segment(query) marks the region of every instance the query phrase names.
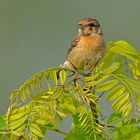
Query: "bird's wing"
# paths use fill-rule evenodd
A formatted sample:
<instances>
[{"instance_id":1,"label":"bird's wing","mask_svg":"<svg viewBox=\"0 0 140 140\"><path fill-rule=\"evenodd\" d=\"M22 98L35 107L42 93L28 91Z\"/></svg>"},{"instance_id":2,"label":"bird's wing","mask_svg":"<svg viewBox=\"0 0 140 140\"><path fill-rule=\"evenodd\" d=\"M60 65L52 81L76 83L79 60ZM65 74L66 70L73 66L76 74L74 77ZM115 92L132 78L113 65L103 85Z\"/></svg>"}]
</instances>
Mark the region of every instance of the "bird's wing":
<instances>
[{"instance_id":1,"label":"bird's wing","mask_svg":"<svg viewBox=\"0 0 140 140\"><path fill-rule=\"evenodd\" d=\"M79 42L81 37L78 35L73 39L73 42L72 40L71 45L69 49L68 48L67 56L68 58L68 56L73 49L75 47L76 47Z\"/></svg>"}]
</instances>

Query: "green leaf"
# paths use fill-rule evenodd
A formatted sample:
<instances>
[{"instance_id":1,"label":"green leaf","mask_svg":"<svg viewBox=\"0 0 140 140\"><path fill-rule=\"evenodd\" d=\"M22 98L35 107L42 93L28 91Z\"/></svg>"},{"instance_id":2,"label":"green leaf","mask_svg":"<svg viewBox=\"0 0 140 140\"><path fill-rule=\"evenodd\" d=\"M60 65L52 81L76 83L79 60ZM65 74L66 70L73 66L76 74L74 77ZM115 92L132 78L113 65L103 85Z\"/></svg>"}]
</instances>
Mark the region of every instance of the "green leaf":
<instances>
[{"instance_id":1,"label":"green leaf","mask_svg":"<svg viewBox=\"0 0 140 140\"><path fill-rule=\"evenodd\" d=\"M113 62L113 63L109 68L105 69L105 73L109 74L114 72L120 68L121 66L122 65L118 62Z\"/></svg>"},{"instance_id":2,"label":"green leaf","mask_svg":"<svg viewBox=\"0 0 140 140\"><path fill-rule=\"evenodd\" d=\"M70 103L65 103L67 102L64 103L60 105L62 109L66 112L68 112L72 114L75 114L76 112L76 106L75 108L74 104Z\"/></svg>"},{"instance_id":3,"label":"green leaf","mask_svg":"<svg viewBox=\"0 0 140 140\"><path fill-rule=\"evenodd\" d=\"M18 119L21 119L19 118L24 117L26 112L24 111L20 111L22 112L18 112L14 114L11 114L9 118L10 118L10 122L11 121Z\"/></svg>"},{"instance_id":4,"label":"green leaf","mask_svg":"<svg viewBox=\"0 0 140 140\"><path fill-rule=\"evenodd\" d=\"M116 56L116 54L110 51L108 51L105 55L101 61L101 63L99 67L99 69L102 69L106 67L111 65L112 63L112 62Z\"/></svg>"},{"instance_id":5,"label":"green leaf","mask_svg":"<svg viewBox=\"0 0 140 140\"><path fill-rule=\"evenodd\" d=\"M29 97L31 96L30 86L31 85L27 84L24 89L25 89L27 90L23 90L23 94L26 94L26 92ZM25 98L27 97L22 97L23 99L22 98L23 102L25 102ZM27 95L22 95L25 96Z\"/></svg>"},{"instance_id":6,"label":"green leaf","mask_svg":"<svg viewBox=\"0 0 140 140\"><path fill-rule=\"evenodd\" d=\"M43 138L44 136L39 126L37 125L39 124L34 123L30 123L29 127L30 127L31 132L35 134L39 137Z\"/></svg>"},{"instance_id":7,"label":"green leaf","mask_svg":"<svg viewBox=\"0 0 140 140\"><path fill-rule=\"evenodd\" d=\"M136 103L139 108L140 108L140 95L138 96L136 96Z\"/></svg>"},{"instance_id":8,"label":"green leaf","mask_svg":"<svg viewBox=\"0 0 140 140\"><path fill-rule=\"evenodd\" d=\"M81 129L80 129L76 127L77 128L73 128L70 132L64 139L65 140L106 140L104 137L97 133L93 133L95 134L91 137L88 137L90 136L86 134L81 131Z\"/></svg>"},{"instance_id":9,"label":"green leaf","mask_svg":"<svg viewBox=\"0 0 140 140\"><path fill-rule=\"evenodd\" d=\"M57 74L55 70L52 70L50 74L51 76L52 81L53 79L54 85L58 85L57 78Z\"/></svg>"},{"instance_id":10,"label":"green leaf","mask_svg":"<svg viewBox=\"0 0 140 140\"><path fill-rule=\"evenodd\" d=\"M85 134L81 132L80 129L77 128L76 130L76 128L72 130L64 139L65 140L91 140L85 135L83 135Z\"/></svg>"},{"instance_id":11,"label":"green leaf","mask_svg":"<svg viewBox=\"0 0 140 140\"><path fill-rule=\"evenodd\" d=\"M85 82L92 81L90 80L95 80L99 75L101 73L98 73L94 74L90 76L85 77Z\"/></svg>"},{"instance_id":12,"label":"green leaf","mask_svg":"<svg viewBox=\"0 0 140 140\"><path fill-rule=\"evenodd\" d=\"M40 125L45 125L49 123L45 120L41 119L37 119L35 122Z\"/></svg>"},{"instance_id":13,"label":"green leaf","mask_svg":"<svg viewBox=\"0 0 140 140\"><path fill-rule=\"evenodd\" d=\"M27 100L26 94L23 90L20 95L21 95L21 99L23 103L24 102Z\"/></svg>"},{"instance_id":14,"label":"green leaf","mask_svg":"<svg viewBox=\"0 0 140 140\"><path fill-rule=\"evenodd\" d=\"M112 80L102 83L98 85L97 84L96 91L97 92L103 92L110 89L114 86L119 82L117 79L113 79L115 80Z\"/></svg>"},{"instance_id":15,"label":"green leaf","mask_svg":"<svg viewBox=\"0 0 140 140\"><path fill-rule=\"evenodd\" d=\"M125 76L125 75L120 74L118 75L120 79L121 78L124 82L125 81L127 85L127 88L128 86L130 90L131 88L131 91L128 91L131 93L132 90L136 92L134 93L140 94L140 82L137 80L133 80Z\"/></svg>"},{"instance_id":16,"label":"green leaf","mask_svg":"<svg viewBox=\"0 0 140 140\"><path fill-rule=\"evenodd\" d=\"M127 93L124 93L117 99L113 102L112 107L114 109L120 111L118 110L124 106L125 108L126 106L129 102L129 93L125 92Z\"/></svg>"},{"instance_id":17,"label":"green leaf","mask_svg":"<svg viewBox=\"0 0 140 140\"><path fill-rule=\"evenodd\" d=\"M8 127L9 125L10 129L15 129L22 125L24 125L26 120L28 116L25 116L19 119L14 121L10 121Z\"/></svg>"},{"instance_id":18,"label":"green leaf","mask_svg":"<svg viewBox=\"0 0 140 140\"><path fill-rule=\"evenodd\" d=\"M124 125L118 129L117 128L116 134L118 134L118 136L116 135L117 136L115 140L139 140L140 138L140 132L139 134L140 130L140 127L134 126L136 125L126 124L128 125Z\"/></svg>"},{"instance_id":19,"label":"green leaf","mask_svg":"<svg viewBox=\"0 0 140 140\"><path fill-rule=\"evenodd\" d=\"M111 101L112 101L117 98L124 92L125 88L124 86L120 85L115 87L107 93L106 100Z\"/></svg>"},{"instance_id":20,"label":"green leaf","mask_svg":"<svg viewBox=\"0 0 140 140\"><path fill-rule=\"evenodd\" d=\"M136 79L140 79L140 61L138 62L133 63L135 64L129 64L130 69L134 78Z\"/></svg>"},{"instance_id":21,"label":"green leaf","mask_svg":"<svg viewBox=\"0 0 140 140\"><path fill-rule=\"evenodd\" d=\"M132 112L132 103L129 103L125 105L119 110L122 111L122 115L125 117L126 116Z\"/></svg>"},{"instance_id":22,"label":"green leaf","mask_svg":"<svg viewBox=\"0 0 140 140\"><path fill-rule=\"evenodd\" d=\"M41 91L43 87L42 86L42 80L44 75L44 71L42 71L36 75L36 81L34 81L38 83L37 84ZM32 84L33 79L31 82L31 80L29 81L28 82L28 87L29 89L32 88L33 85ZM33 78L34 78L33 76L32 80ZM33 83L34 85L34 82Z\"/></svg>"},{"instance_id":23,"label":"green leaf","mask_svg":"<svg viewBox=\"0 0 140 140\"><path fill-rule=\"evenodd\" d=\"M131 54L138 55L138 54L134 48L134 47L131 46L128 42L124 41L116 41L115 44L117 47L118 45L120 49L126 53Z\"/></svg>"},{"instance_id":24,"label":"green leaf","mask_svg":"<svg viewBox=\"0 0 140 140\"><path fill-rule=\"evenodd\" d=\"M123 56L135 62L136 61L140 61L140 59L138 55L139 54L137 54L132 53L134 54L130 53L130 50L128 54L127 50L126 52L124 48L123 49L121 45L117 45L113 47L109 50L115 53Z\"/></svg>"},{"instance_id":25,"label":"green leaf","mask_svg":"<svg viewBox=\"0 0 140 140\"><path fill-rule=\"evenodd\" d=\"M39 140L39 138L35 135L37 134L31 133L29 135L31 140Z\"/></svg>"},{"instance_id":26,"label":"green leaf","mask_svg":"<svg viewBox=\"0 0 140 140\"><path fill-rule=\"evenodd\" d=\"M121 119L122 118L120 113L117 113L115 112L111 114L108 119L107 123L110 124L111 124Z\"/></svg>"},{"instance_id":27,"label":"green leaf","mask_svg":"<svg viewBox=\"0 0 140 140\"><path fill-rule=\"evenodd\" d=\"M66 110L62 112L57 110L56 113L57 111L58 115L60 115L62 117L66 117L67 115L67 112L71 112L65 109ZM64 113L65 111L66 113Z\"/></svg>"},{"instance_id":28,"label":"green leaf","mask_svg":"<svg viewBox=\"0 0 140 140\"><path fill-rule=\"evenodd\" d=\"M108 78L109 76L110 75L105 75L103 76L99 79L96 81L90 82L86 82L86 86L90 86L88 87L96 85L102 82Z\"/></svg>"},{"instance_id":29,"label":"green leaf","mask_svg":"<svg viewBox=\"0 0 140 140\"><path fill-rule=\"evenodd\" d=\"M59 73L59 76L61 84L64 85L64 84L66 80L66 74L65 70L62 69Z\"/></svg>"},{"instance_id":30,"label":"green leaf","mask_svg":"<svg viewBox=\"0 0 140 140\"><path fill-rule=\"evenodd\" d=\"M32 78L31 87L33 91L35 89L35 85L37 81L37 77L35 76Z\"/></svg>"},{"instance_id":31,"label":"green leaf","mask_svg":"<svg viewBox=\"0 0 140 140\"><path fill-rule=\"evenodd\" d=\"M45 128L46 130L53 129L58 129L58 124L53 124L50 123L46 124Z\"/></svg>"},{"instance_id":32,"label":"green leaf","mask_svg":"<svg viewBox=\"0 0 140 140\"><path fill-rule=\"evenodd\" d=\"M4 129L6 124L6 122L3 116L0 116L0 130Z\"/></svg>"},{"instance_id":33,"label":"green leaf","mask_svg":"<svg viewBox=\"0 0 140 140\"><path fill-rule=\"evenodd\" d=\"M23 125L22 125L16 129L14 131L18 133L22 133L25 128L26 130L26 124L25 124Z\"/></svg>"}]
</instances>

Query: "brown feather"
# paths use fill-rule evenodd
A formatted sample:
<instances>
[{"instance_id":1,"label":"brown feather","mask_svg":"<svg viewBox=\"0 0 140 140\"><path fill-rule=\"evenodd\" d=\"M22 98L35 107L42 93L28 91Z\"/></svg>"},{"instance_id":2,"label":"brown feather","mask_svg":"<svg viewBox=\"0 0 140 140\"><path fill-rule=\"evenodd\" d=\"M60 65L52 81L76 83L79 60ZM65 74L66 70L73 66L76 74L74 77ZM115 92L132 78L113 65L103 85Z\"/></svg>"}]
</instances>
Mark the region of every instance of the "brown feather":
<instances>
[{"instance_id":1,"label":"brown feather","mask_svg":"<svg viewBox=\"0 0 140 140\"><path fill-rule=\"evenodd\" d=\"M77 35L73 40L71 43L71 45L69 49L68 48L67 57L68 59L68 56L73 49L75 47L76 47L79 42L81 38L80 35Z\"/></svg>"}]
</instances>

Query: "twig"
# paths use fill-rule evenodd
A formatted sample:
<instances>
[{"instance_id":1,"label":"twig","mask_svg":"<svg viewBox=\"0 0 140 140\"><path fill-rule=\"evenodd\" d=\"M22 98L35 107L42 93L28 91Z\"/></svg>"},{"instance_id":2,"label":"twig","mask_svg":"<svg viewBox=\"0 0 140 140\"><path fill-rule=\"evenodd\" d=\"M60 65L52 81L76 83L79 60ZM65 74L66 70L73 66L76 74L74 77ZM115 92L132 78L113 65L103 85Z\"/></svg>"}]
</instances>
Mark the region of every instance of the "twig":
<instances>
[{"instance_id":1,"label":"twig","mask_svg":"<svg viewBox=\"0 0 140 140\"><path fill-rule=\"evenodd\" d=\"M105 92L102 92L100 96L98 97L101 98Z\"/></svg>"},{"instance_id":2,"label":"twig","mask_svg":"<svg viewBox=\"0 0 140 140\"><path fill-rule=\"evenodd\" d=\"M57 129L51 129L51 130L64 135L68 135L69 134L61 130Z\"/></svg>"},{"instance_id":3,"label":"twig","mask_svg":"<svg viewBox=\"0 0 140 140\"><path fill-rule=\"evenodd\" d=\"M115 126L110 125L100 124L102 126L111 127L109 128L114 128Z\"/></svg>"}]
</instances>

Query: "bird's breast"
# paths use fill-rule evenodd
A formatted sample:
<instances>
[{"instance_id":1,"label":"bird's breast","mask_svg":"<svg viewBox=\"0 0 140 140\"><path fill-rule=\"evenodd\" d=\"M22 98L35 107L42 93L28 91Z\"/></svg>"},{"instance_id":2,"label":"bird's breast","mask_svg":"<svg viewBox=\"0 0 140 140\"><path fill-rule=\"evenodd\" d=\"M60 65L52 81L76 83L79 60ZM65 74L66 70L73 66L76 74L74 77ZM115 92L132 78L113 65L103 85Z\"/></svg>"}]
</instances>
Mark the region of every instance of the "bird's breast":
<instances>
[{"instance_id":1,"label":"bird's breast","mask_svg":"<svg viewBox=\"0 0 140 140\"><path fill-rule=\"evenodd\" d=\"M102 36L96 35L92 36L87 36L81 37L80 41L79 42L75 48L73 48L73 49L69 55L68 60L79 70L90 70L96 63L97 62L101 59L103 55L105 50L104 51L105 46L105 42Z\"/></svg>"},{"instance_id":2,"label":"bird's breast","mask_svg":"<svg viewBox=\"0 0 140 140\"><path fill-rule=\"evenodd\" d=\"M99 51L105 46L105 42L103 37L100 35L93 35L91 36L87 36L81 37L81 39L78 46L82 47L86 50L90 50L91 51L92 50Z\"/></svg>"}]
</instances>

